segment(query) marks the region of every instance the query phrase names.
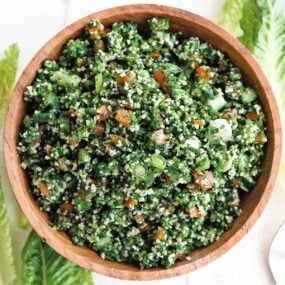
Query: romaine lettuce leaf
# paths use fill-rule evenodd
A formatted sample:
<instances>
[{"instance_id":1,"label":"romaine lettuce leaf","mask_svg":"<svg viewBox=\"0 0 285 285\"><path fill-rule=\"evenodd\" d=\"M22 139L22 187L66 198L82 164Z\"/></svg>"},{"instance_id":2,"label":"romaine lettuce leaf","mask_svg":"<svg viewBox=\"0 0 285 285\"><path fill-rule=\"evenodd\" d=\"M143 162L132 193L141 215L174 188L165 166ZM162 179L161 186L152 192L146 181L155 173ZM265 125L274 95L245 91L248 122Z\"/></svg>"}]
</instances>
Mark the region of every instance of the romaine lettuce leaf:
<instances>
[{"instance_id":1,"label":"romaine lettuce leaf","mask_svg":"<svg viewBox=\"0 0 285 285\"><path fill-rule=\"evenodd\" d=\"M220 25L225 29L236 36L237 36L240 30L240 21L242 17L245 0L228 0L226 1L225 1L222 7L222 16L219 22Z\"/></svg>"},{"instance_id":2,"label":"romaine lettuce leaf","mask_svg":"<svg viewBox=\"0 0 285 285\"><path fill-rule=\"evenodd\" d=\"M4 56L0 61L0 122L2 122L5 113L7 108L7 106L11 93L15 79L16 74L18 65L19 51L17 44L13 44L4 52Z\"/></svg>"},{"instance_id":3,"label":"romaine lettuce leaf","mask_svg":"<svg viewBox=\"0 0 285 285\"><path fill-rule=\"evenodd\" d=\"M13 255L12 252L12 243L9 224L8 217L3 191L1 185L1 178L0 181L0 257L0 284L10 285L14 285L16 281L16 273ZM0 125L3 119L3 115L6 110L8 99L9 99L14 82L18 64L19 52L18 46L16 44L12 44L4 53L4 57L0 61Z\"/></svg>"},{"instance_id":4,"label":"romaine lettuce leaf","mask_svg":"<svg viewBox=\"0 0 285 285\"><path fill-rule=\"evenodd\" d=\"M263 69L270 81L279 102L285 105L285 18L284 14L285 10L285 1L279 0L226 0L222 9L223 15L220 21L220 25L233 34L236 35L238 30L240 30L242 34L238 39L251 51Z\"/></svg>"},{"instance_id":5,"label":"romaine lettuce leaf","mask_svg":"<svg viewBox=\"0 0 285 285\"><path fill-rule=\"evenodd\" d=\"M16 273L12 251L12 242L10 233L10 229L8 220L8 216L6 207L2 188L0 186L0 257L0 284L10 285L14 285L16 281Z\"/></svg>"},{"instance_id":6,"label":"romaine lettuce leaf","mask_svg":"<svg viewBox=\"0 0 285 285\"><path fill-rule=\"evenodd\" d=\"M71 285L89 285L93 284L91 276L91 273L84 269L67 260L58 254L51 248L37 235L35 231L32 231L22 252L22 262L21 279L22 285Z\"/></svg>"}]
</instances>

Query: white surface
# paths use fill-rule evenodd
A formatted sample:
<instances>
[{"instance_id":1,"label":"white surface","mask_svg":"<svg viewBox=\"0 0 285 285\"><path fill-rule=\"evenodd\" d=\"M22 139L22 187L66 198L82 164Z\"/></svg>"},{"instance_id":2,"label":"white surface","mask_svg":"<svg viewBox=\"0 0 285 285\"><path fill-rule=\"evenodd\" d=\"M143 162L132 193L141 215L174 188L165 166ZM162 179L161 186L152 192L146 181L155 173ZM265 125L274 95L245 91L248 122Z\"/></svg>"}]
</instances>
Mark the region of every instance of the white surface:
<instances>
[{"instance_id":1,"label":"white surface","mask_svg":"<svg viewBox=\"0 0 285 285\"><path fill-rule=\"evenodd\" d=\"M285 284L285 270L284 272L285 264L285 249L284 245L285 241L285 224L284 222L275 237L271 246L269 254L269 262L271 269L273 275L278 284Z\"/></svg>"},{"instance_id":2,"label":"white surface","mask_svg":"<svg viewBox=\"0 0 285 285\"><path fill-rule=\"evenodd\" d=\"M249 285L253 284L264 285L271 285L275 284L268 265L268 252L273 237L285 217L285 183L279 182L275 189L269 204L262 216L247 236L225 255L204 268L184 276L163 281L141 282L120 281L94 274L95 285L126 285L130 284L152 285L159 284L172 285L176 284L183 285L189 284L194 285ZM20 72L38 49L50 38L68 24L86 15L109 7L134 3L145 3L145 1L136 1L126 0L122 1L68 0L0 0L0 51L4 50L10 43L17 42L21 49ZM201 15L215 21L218 19L223 0L175 0L161 1L147 1L147 3L164 4L185 9ZM20 249L24 242L27 232L18 229L15 225L15 213L17 209L13 196L8 186L4 188L7 193L10 213L13 218L11 222L16 255L20 258Z\"/></svg>"}]
</instances>

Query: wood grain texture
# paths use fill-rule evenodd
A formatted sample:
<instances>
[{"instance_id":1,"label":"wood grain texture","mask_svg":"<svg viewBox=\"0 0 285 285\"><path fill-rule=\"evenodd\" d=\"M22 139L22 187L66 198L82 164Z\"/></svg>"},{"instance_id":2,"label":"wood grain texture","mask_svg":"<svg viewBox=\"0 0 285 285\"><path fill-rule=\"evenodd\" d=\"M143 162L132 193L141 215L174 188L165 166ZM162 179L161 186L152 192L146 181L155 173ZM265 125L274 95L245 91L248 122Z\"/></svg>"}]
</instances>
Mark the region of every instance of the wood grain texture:
<instances>
[{"instance_id":1,"label":"wood grain texture","mask_svg":"<svg viewBox=\"0 0 285 285\"><path fill-rule=\"evenodd\" d=\"M271 194L277 176L281 154L281 125L277 105L271 88L265 76L256 62L249 53L244 46L215 24L197 15L175 8L153 5L129 5L105 10L88 16L67 27L53 38L39 51L26 68L20 78L13 92L6 117L4 132L4 152L8 176L16 198L28 220L33 227L47 242L52 247L58 252L70 260L90 270L115 278L134 280L147 280L160 279L177 276L195 270L220 256L236 244L248 231L260 216ZM20 167L20 161L16 149L19 128L25 113L26 107L22 97L25 89L33 80L44 59L56 59L60 53L64 44L71 38L78 36L86 24L92 19L100 19L106 27L116 21L132 20L138 23L142 32L146 27L145 22L149 18L154 16L169 17L172 31L181 31L185 37L196 36L211 44L222 51L227 53L231 59L243 72L246 83L253 87L259 95L266 117L268 127L267 132L268 142L266 146L266 152L263 164L263 171L254 189L242 197L241 206L244 212L234 222L233 226L229 231L225 232L219 240L209 246L196 250L191 255L193 260L180 262L169 269L158 268L141 270L134 266L104 260L95 252L85 247L79 247L72 244L68 236L62 232L54 231L48 224L48 216L40 210L35 200L28 190L27 178L24 172Z\"/></svg>"}]
</instances>

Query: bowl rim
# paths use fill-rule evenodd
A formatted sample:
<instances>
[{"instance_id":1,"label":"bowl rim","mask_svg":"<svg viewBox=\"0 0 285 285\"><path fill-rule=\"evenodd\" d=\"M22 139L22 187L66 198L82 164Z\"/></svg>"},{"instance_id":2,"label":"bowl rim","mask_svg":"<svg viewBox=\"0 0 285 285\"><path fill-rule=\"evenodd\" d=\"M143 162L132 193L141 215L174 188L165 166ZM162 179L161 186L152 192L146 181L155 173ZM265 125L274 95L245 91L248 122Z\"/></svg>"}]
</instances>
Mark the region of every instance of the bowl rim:
<instances>
[{"instance_id":1,"label":"bowl rim","mask_svg":"<svg viewBox=\"0 0 285 285\"><path fill-rule=\"evenodd\" d=\"M132 280L151 280L169 278L193 271L207 264L222 255L238 242L249 230L254 224L263 211L271 195L276 179L279 167L281 154L281 123L277 104L271 88L263 72L255 60L243 45L235 39L227 32L213 22L195 14L181 9L163 5L145 4L133 4L131 5L123 5L93 13L74 22L63 29L53 37L39 50L26 67L17 82L12 94L5 118L4 127L4 155L7 172L11 187L18 202L28 220L39 235L45 239L50 246L60 254L68 259L89 270L114 278ZM19 166L16 161L18 157L16 146L11 142L15 141L16 134L11 132L11 123L15 122L14 105L23 98L17 94L21 92L23 97L23 89L26 85L25 76L29 77L29 74L35 63L42 62L44 50L49 50L62 34L66 34L70 39L74 30L82 29L87 22L93 18L103 18L111 15L116 16L126 13L132 13L149 12L157 16L165 14L197 22L197 23L206 27L211 26L211 32L231 45L234 44L243 58L251 64L262 85L269 103L269 107L273 112L273 122L274 135L272 148L274 148L272 163L270 170L271 174L266 182L265 189L257 205L244 224L234 235L229 237L226 241L206 256L192 262L181 262L168 269L160 268L147 269L143 270L137 269L128 270L129 264L121 268L116 267L117 262L108 261L96 262L91 258L85 255L83 251L79 253L72 250L79 247L68 243L56 232L45 223L47 230L42 225L42 221L36 221L34 215L34 206L30 203L29 208L23 206L23 201L30 202L25 200L23 194L27 189L18 185L19 181Z\"/></svg>"}]
</instances>

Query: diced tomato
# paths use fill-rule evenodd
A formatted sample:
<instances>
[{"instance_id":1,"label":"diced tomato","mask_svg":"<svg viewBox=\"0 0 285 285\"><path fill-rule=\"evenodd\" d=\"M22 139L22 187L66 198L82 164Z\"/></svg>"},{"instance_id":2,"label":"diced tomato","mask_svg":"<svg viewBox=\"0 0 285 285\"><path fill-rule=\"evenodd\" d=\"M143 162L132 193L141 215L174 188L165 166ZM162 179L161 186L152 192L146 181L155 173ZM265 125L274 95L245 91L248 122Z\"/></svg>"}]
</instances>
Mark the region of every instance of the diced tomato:
<instances>
[{"instance_id":1,"label":"diced tomato","mask_svg":"<svg viewBox=\"0 0 285 285\"><path fill-rule=\"evenodd\" d=\"M194 125L192 126L204 126L205 124L205 120L203 119L194 119L192 124Z\"/></svg>"},{"instance_id":2,"label":"diced tomato","mask_svg":"<svg viewBox=\"0 0 285 285\"><path fill-rule=\"evenodd\" d=\"M162 70L157 70L155 71L154 72L154 77L157 82L158 82L160 86L163 86L166 80L166 75L164 71Z\"/></svg>"},{"instance_id":3,"label":"diced tomato","mask_svg":"<svg viewBox=\"0 0 285 285\"><path fill-rule=\"evenodd\" d=\"M99 35L99 31L101 31L96 27L87 27L87 29L89 33L93 33L97 32Z\"/></svg>"},{"instance_id":4,"label":"diced tomato","mask_svg":"<svg viewBox=\"0 0 285 285\"><path fill-rule=\"evenodd\" d=\"M80 68L81 67L85 66L89 63L88 62L86 59L78 58L76 61L76 66Z\"/></svg>"},{"instance_id":5,"label":"diced tomato","mask_svg":"<svg viewBox=\"0 0 285 285\"><path fill-rule=\"evenodd\" d=\"M113 143L116 144L120 141L124 141L126 139L121 136L114 134L110 134L110 138Z\"/></svg>"},{"instance_id":6,"label":"diced tomato","mask_svg":"<svg viewBox=\"0 0 285 285\"><path fill-rule=\"evenodd\" d=\"M199 209L198 207L194 207L191 209L186 211L186 213L189 217L194 218L201 218L203 215Z\"/></svg>"},{"instance_id":7,"label":"diced tomato","mask_svg":"<svg viewBox=\"0 0 285 285\"><path fill-rule=\"evenodd\" d=\"M104 147L104 152L105 154L109 154L112 147L111 144L106 144Z\"/></svg>"},{"instance_id":8,"label":"diced tomato","mask_svg":"<svg viewBox=\"0 0 285 285\"><path fill-rule=\"evenodd\" d=\"M122 105L125 109L130 110L134 110L134 107L131 105L127 103L123 103Z\"/></svg>"},{"instance_id":9,"label":"diced tomato","mask_svg":"<svg viewBox=\"0 0 285 285\"><path fill-rule=\"evenodd\" d=\"M201 187L205 189L210 189L212 188L214 183L214 179L213 175L211 171L205 171L204 173L200 171L194 171L195 183L197 183Z\"/></svg>"},{"instance_id":10,"label":"diced tomato","mask_svg":"<svg viewBox=\"0 0 285 285\"><path fill-rule=\"evenodd\" d=\"M118 76L117 79L117 83L122 84L129 83L132 79L133 78L129 75L130 76Z\"/></svg>"},{"instance_id":11,"label":"diced tomato","mask_svg":"<svg viewBox=\"0 0 285 285\"><path fill-rule=\"evenodd\" d=\"M44 149L49 156L50 152L51 154L52 146L48 144L46 144L44 148Z\"/></svg>"},{"instance_id":12,"label":"diced tomato","mask_svg":"<svg viewBox=\"0 0 285 285\"><path fill-rule=\"evenodd\" d=\"M151 137L154 142L159 145L166 144L167 140L169 137L169 135L166 135L163 130L164 129L160 129L154 132L153 133Z\"/></svg>"},{"instance_id":13,"label":"diced tomato","mask_svg":"<svg viewBox=\"0 0 285 285\"><path fill-rule=\"evenodd\" d=\"M130 113L127 111L123 109L119 109L121 110L118 110L116 115L115 118L118 122L126 128L129 127L129 126L131 122L132 117Z\"/></svg>"},{"instance_id":14,"label":"diced tomato","mask_svg":"<svg viewBox=\"0 0 285 285\"><path fill-rule=\"evenodd\" d=\"M266 142L266 137L264 133L262 132L260 132L260 133L256 135L255 140L256 143L262 144Z\"/></svg>"},{"instance_id":15,"label":"diced tomato","mask_svg":"<svg viewBox=\"0 0 285 285\"><path fill-rule=\"evenodd\" d=\"M99 29L96 27L88 27L87 29L89 33L93 33L97 32L98 34L99 35L103 37L106 37L108 33L108 31L104 29Z\"/></svg>"},{"instance_id":16,"label":"diced tomato","mask_svg":"<svg viewBox=\"0 0 285 285\"><path fill-rule=\"evenodd\" d=\"M187 257L184 255L178 252L175 254L178 259L178 260L183 261L187 260Z\"/></svg>"},{"instance_id":17,"label":"diced tomato","mask_svg":"<svg viewBox=\"0 0 285 285\"><path fill-rule=\"evenodd\" d=\"M169 91L167 87L165 86L164 85L166 81L166 75L164 71L162 70L158 70L154 71L154 77L155 79L158 83L163 92L168 93L169 93Z\"/></svg>"},{"instance_id":18,"label":"diced tomato","mask_svg":"<svg viewBox=\"0 0 285 285\"><path fill-rule=\"evenodd\" d=\"M238 117L237 109L233 108L234 109L229 110L225 112L224 112L222 117L225 119L230 119L230 115L232 115L236 117Z\"/></svg>"},{"instance_id":19,"label":"diced tomato","mask_svg":"<svg viewBox=\"0 0 285 285\"><path fill-rule=\"evenodd\" d=\"M144 216L142 215L136 215L135 217L134 215L134 220L137 221L135 222L139 224L140 223L143 221L144 221Z\"/></svg>"},{"instance_id":20,"label":"diced tomato","mask_svg":"<svg viewBox=\"0 0 285 285\"><path fill-rule=\"evenodd\" d=\"M150 232L151 228L152 227L148 224L145 225L145 226L140 229L141 234L142 233L146 233Z\"/></svg>"},{"instance_id":21,"label":"diced tomato","mask_svg":"<svg viewBox=\"0 0 285 285\"><path fill-rule=\"evenodd\" d=\"M205 80L205 81L209 81L210 77L210 70L209 68L204 66L201 66L197 68L196 76L199 78L201 78Z\"/></svg>"},{"instance_id":22,"label":"diced tomato","mask_svg":"<svg viewBox=\"0 0 285 285\"><path fill-rule=\"evenodd\" d=\"M160 227L158 227L155 234L155 239L158 240L163 240L165 236L165 232L164 228Z\"/></svg>"},{"instance_id":23,"label":"diced tomato","mask_svg":"<svg viewBox=\"0 0 285 285\"><path fill-rule=\"evenodd\" d=\"M152 51L151 52L151 57L156 60L157 59L160 57L160 52L156 50Z\"/></svg>"},{"instance_id":24,"label":"diced tomato","mask_svg":"<svg viewBox=\"0 0 285 285\"><path fill-rule=\"evenodd\" d=\"M239 178L235 178L233 181L233 185L232 183L233 188L237 189L239 186Z\"/></svg>"},{"instance_id":25,"label":"diced tomato","mask_svg":"<svg viewBox=\"0 0 285 285\"><path fill-rule=\"evenodd\" d=\"M165 173L163 175L167 184L171 184L171 179L169 175Z\"/></svg>"},{"instance_id":26,"label":"diced tomato","mask_svg":"<svg viewBox=\"0 0 285 285\"><path fill-rule=\"evenodd\" d=\"M38 187L40 191L41 195L45 197L49 195L49 190L46 184L47 183L41 182L39 182Z\"/></svg>"},{"instance_id":27,"label":"diced tomato","mask_svg":"<svg viewBox=\"0 0 285 285\"><path fill-rule=\"evenodd\" d=\"M31 143L33 147L38 147L40 144L40 142L38 141L32 141Z\"/></svg>"},{"instance_id":28,"label":"diced tomato","mask_svg":"<svg viewBox=\"0 0 285 285\"><path fill-rule=\"evenodd\" d=\"M107 105L103 105L101 106L97 109L96 113L99 114L99 118L98 121L99 123L104 121L111 117L112 114L110 110Z\"/></svg>"},{"instance_id":29,"label":"diced tomato","mask_svg":"<svg viewBox=\"0 0 285 285\"><path fill-rule=\"evenodd\" d=\"M61 160L59 160L58 165L59 169L64 170L62 171L67 171L68 169L68 168L65 162Z\"/></svg>"},{"instance_id":30,"label":"diced tomato","mask_svg":"<svg viewBox=\"0 0 285 285\"><path fill-rule=\"evenodd\" d=\"M96 124L94 128L94 133L99 136L102 136L104 134L105 130L105 124L103 123L96 123Z\"/></svg>"},{"instance_id":31,"label":"diced tomato","mask_svg":"<svg viewBox=\"0 0 285 285\"><path fill-rule=\"evenodd\" d=\"M255 111L251 112L250 112L246 114L246 118L250 120L257 120L259 118L259 114L258 116L257 112L253 112Z\"/></svg>"},{"instance_id":32,"label":"diced tomato","mask_svg":"<svg viewBox=\"0 0 285 285\"><path fill-rule=\"evenodd\" d=\"M136 199L135 199L132 197L127 197L124 202L124 206L127 208L134 208L137 203Z\"/></svg>"},{"instance_id":33,"label":"diced tomato","mask_svg":"<svg viewBox=\"0 0 285 285\"><path fill-rule=\"evenodd\" d=\"M65 203L61 205L61 208L69 212L73 210L74 208L74 206L70 203L69 202L65 202Z\"/></svg>"},{"instance_id":34,"label":"diced tomato","mask_svg":"<svg viewBox=\"0 0 285 285\"><path fill-rule=\"evenodd\" d=\"M79 145L79 143L75 138L69 137L67 140L68 144L71 146L75 147Z\"/></svg>"},{"instance_id":35,"label":"diced tomato","mask_svg":"<svg viewBox=\"0 0 285 285\"><path fill-rule=\"evenodd\" d=\"M71 120L75 120L77 116L76 111L74 110L70 110L68 113L69 117Z\"/></svg>"},{"instance_id":36,"label":"diced tomato","mask_svg":"<svg viewBox=\"0 0 285 285\"><path fill-rule=\"evenodd\" d=\"M195 190L193 191L198 190L200 189L200 185L197 183L189 183L186 185L187 189L191 190Z\"/></svg>"}]
</instances>

